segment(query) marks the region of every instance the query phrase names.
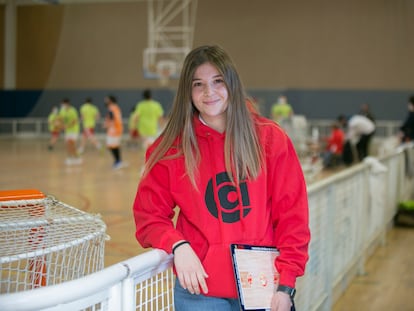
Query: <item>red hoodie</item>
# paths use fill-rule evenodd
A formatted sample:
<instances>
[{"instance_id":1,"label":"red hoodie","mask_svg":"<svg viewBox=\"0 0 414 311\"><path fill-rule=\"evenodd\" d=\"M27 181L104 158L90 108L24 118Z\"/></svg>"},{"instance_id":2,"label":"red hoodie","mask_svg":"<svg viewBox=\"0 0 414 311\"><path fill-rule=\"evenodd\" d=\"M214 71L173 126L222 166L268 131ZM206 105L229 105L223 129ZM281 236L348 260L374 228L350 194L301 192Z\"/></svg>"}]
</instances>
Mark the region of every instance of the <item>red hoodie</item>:
<instances>
[{"instance_id":1,"label":"red hoodie","mask_svg":"<svg viewBox=\"0 0 414 311\"><path fill-rule=\"evenodd\" d=\"M180 240L188 240L201 261L209 277L206 280L210 296L236 298L237 293L229 246L232 242L268 246L276 246L281 252L275 263L280 275L280 283L294 288L296 277L303 275L308 256L308 246L310 235L308 224L308 206L306 188L301 168L292 144L286 134L274 122L258 116L254 116L259 135L260 143L264 150L266 169L254 180L242 181L238 187L231 183L225 170L224 151L225 134L221 134L201 123L198 117L194 117L194 125L201 156L201 161L196 179L198 190L194 189L185 171L184 157L169 158L158 162L145 178L140 181L133 208L136 226L136 237L143 247L160 248L171 254L173 244ZM175 229L172 220L176 205L180 210ZM172 147L167 154L171 155L177 152L177 148ZM153 147L147 152L147 157L153 151Z\"/></svg>"}]
</instances>

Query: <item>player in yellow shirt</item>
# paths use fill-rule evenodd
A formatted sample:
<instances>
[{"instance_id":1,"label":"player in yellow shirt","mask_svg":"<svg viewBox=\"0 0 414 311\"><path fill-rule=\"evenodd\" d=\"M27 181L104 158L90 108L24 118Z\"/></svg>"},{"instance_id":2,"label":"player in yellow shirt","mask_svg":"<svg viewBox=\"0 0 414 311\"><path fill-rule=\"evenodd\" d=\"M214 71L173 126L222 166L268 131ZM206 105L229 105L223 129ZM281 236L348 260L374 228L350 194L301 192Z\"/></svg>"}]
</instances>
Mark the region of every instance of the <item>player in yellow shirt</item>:
<instances>
[{"instance_id":1,"label":"player in yellow shirt","mask_svg":"<svg viewBox=\"0 0 414 311\"><path fill-rule=\"evenodd\" d=\"M272 107L271 113L272 115L273 120L279 124L286 132L289 136L294 134L293 124L292 119L294 113L292 108L289 104L286 97L284 96L279 96L278 100Z\"/></svg>"},{"instance_id":2,"label":"player in yellow shirt","mask_svg":"<svg viewBox=\"0 0 414 311\"><path fill-rule=\"evenodd\" d=\"M138 132L142 138L143 142L143 148L147 149L149 145L153 143L158 135L160 127L160 123L164 114L163 108L160 103L152 99L151 91L148 89L143 91L143 100L137 103L135 111L135 121L137 125Z\"/></svg>"},{"instance_id":3,"label":"player in yellow shirt","mask_svg":"<svg viewBox=\"0 0 414 311\"><path fill-rule=\"evenodd\" d=\"M289 120L293 115L293 111L292 107L288 104L287 99L285 96L280 96L278 99L277 103L275 103L272 107L272 117L274 121L280 124L287 120Z\"/></svg>"},{"instance_id":4,"label":"player in yellow shirt","mask_svg":"<svg viewBox=\"0 0 414 311\"><path fill-rule=\"evenodd\" d=\"M133 107L130 112L130 114L128 118L128 122L129 140L127 144L127 145L131 147L139 147L140 137L138 130L138 126L136 114L135 109L135 107Z\"/></svg>"},{"instance_id":5,"label":"player in yellow shirt","mask_svg":"<svg viewBox=\"0 0 414 311\"><path fill-rule=\"evenodd\" d=\"M49 150L53 150L54 146L56 143L59 137L60 132L62 127L59 116L59 110L57 106L54 106L51 112L48 117L48 128L51 135L48 148Z\"/></svg>"},{"instance_id":6,"label":"player in yellow shirt","mask_svg":"<svg viewBox=\"0 0 414 311\"><path fill-rule=\"evenodd\" d=\"M82 159L78 156L76 148L76 143L78 139L80 130L79 118L77 110L71 105L69 99L63 99L61 105L61 109L59 113L59 117L61 118L63 126L65 133L65 137L67 153L67 158L65 162L68 165L76 165L82 163Z\"/></svg>"},{"instance_id":7,"label":"player in yellow shirt","mask_svg":"<svg viewBox=\"0 0 414 311\"><path fill-rule=\"evenodd\" d=\"M95 130L96 124L100 117L100 114L98 108L92 104L92 98L86 98L85 102L80 108L80 115L82 122L83 129L83 133L80 146L78 150L80 154L83 153L85 148L86 142L89 140L98 150L101 149L101 144L97 139L95 135Z\"/></svg>"}]
</instances>

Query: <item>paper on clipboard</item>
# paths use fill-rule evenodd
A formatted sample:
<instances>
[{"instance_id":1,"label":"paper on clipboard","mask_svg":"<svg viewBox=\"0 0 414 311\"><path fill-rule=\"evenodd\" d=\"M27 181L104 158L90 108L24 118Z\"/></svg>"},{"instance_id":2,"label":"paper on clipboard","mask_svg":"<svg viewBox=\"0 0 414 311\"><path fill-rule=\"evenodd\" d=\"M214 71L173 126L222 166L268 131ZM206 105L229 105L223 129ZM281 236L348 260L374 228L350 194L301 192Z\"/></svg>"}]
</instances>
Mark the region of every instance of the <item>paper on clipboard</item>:
<instances>
[{"instance_id":1,"label":"paper on clipboard","mask_svg":"<svg viewBox=\"0 0 414 311\"><path fill-rule=\"evenodd\" d=\"M233 264L234 267L240 302L243 310L270 310L272 297L277 287L279 280L279 274L275 266L275 260L279 254L277 248L236 244L232 244L231 248Z\"/></svg>"}]
</instances>

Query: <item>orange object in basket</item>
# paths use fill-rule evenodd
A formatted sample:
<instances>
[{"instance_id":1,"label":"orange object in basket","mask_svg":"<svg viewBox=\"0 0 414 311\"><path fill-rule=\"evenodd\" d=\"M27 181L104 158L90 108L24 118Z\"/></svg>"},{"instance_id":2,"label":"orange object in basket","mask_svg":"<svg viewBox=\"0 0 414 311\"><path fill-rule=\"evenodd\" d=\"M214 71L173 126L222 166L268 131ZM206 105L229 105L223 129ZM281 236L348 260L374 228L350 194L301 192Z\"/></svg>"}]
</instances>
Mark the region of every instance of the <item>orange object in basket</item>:
<instances>
[{"instance_id":1,"label":"orange object in basket","mask_svg":"<svg viewBox=\"0 0 414 311\"><path fill-rule=\"evenodd\" d=\"M17 190L10 190L0 191L0 201L7 201L22 200L26 200L41 199L46 198L46 195L40 191L35 189L21 189Z\"/></svg>"}]
</instances>

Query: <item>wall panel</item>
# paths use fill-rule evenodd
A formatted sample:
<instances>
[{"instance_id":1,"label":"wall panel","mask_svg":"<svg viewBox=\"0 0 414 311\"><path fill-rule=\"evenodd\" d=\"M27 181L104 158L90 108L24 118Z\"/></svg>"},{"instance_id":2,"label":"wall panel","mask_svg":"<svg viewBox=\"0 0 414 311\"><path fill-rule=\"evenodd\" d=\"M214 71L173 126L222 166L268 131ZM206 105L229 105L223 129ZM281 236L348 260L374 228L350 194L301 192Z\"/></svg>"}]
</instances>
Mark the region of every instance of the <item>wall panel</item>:
<instances>
[{"instance_id":1,"label":"wall panel","mask_svg":"<svg viewBox=\"0 0 414 311\"><path fill-rule=\"evenodd\" d=\"M146 6L144 1L139 3L101 4L70 5L65 6L59 45L56 54L55 63L47 84L46 88L124 88L137 87L143 85L142 72L142 52L146 45Z\"/></svg>"},{"instance_id":2,"label":"wall panel","mask_svg":"<svg viewBox=\"0 0 414 311\"><path fill-rule=\"evenodd\" d=\"M63 7L55 5L35 5L33 6L18 6L17 13L17 48L16 83L17 89L41 89L45 87L49 78L50 73L54 66L54 62L61 33L61 23L64 10Z\"/></svg>"},{"instance_id":3,"label":"wall panel","mask_svg":"<svg viewBox=\"0 0 414 311\"><path fill-rule=\"evenodd\" d=\"M339 1L317 0L313 1L297 0L292 1L272 0L199 0L195 36L195 45L210 43L221 44L229 51L236 62L247 86L255 88L283 88L404 89L414 89L414 64L411 60L414 53L414 2L407 0L360 0ZM157 86L153 81L144 80L142 76L142 51L146 47L147 33L147 15L145 2L131 3L69 5L55 6L33 6L19 7L18 88L127 88Z\"/></svg>"},{"instance_id":4,"label":"wall panel","mask_svg":"<svg viewBox=\"0 0 414 311\"><path fill-rule=\"evenodd\" d=\"M214 1L201 1L199 11L196 35L196 43L209 42L217 42L225 46L230 51L237 62L247 84L252 87L272 88L277 87L314 88L398 89L413 88L414 82L407 77L414 72L414 62L410 61L407 53L414 53L412 41L407 38L414 36L414 11L412 2L407 0L387 1L370 0L330 1L323 0L307 1L280 1L264 0L252 2L247 0L235 1ZM215 7L214 13L210 7Z\"/></svg>"},{"instance_id":5,"label":"wall panel","mask_svg":"<svg viewBox=\"0 0 414 311\"><path fill-rule=\"evenodd\" d=\"M4 38L5 40L4 26L5 22L4 17L5 8L4 5L0 5L0 88L1 90L4 86L4 68L5 70L4 61Z\"/></svg>"}]
</instances>

